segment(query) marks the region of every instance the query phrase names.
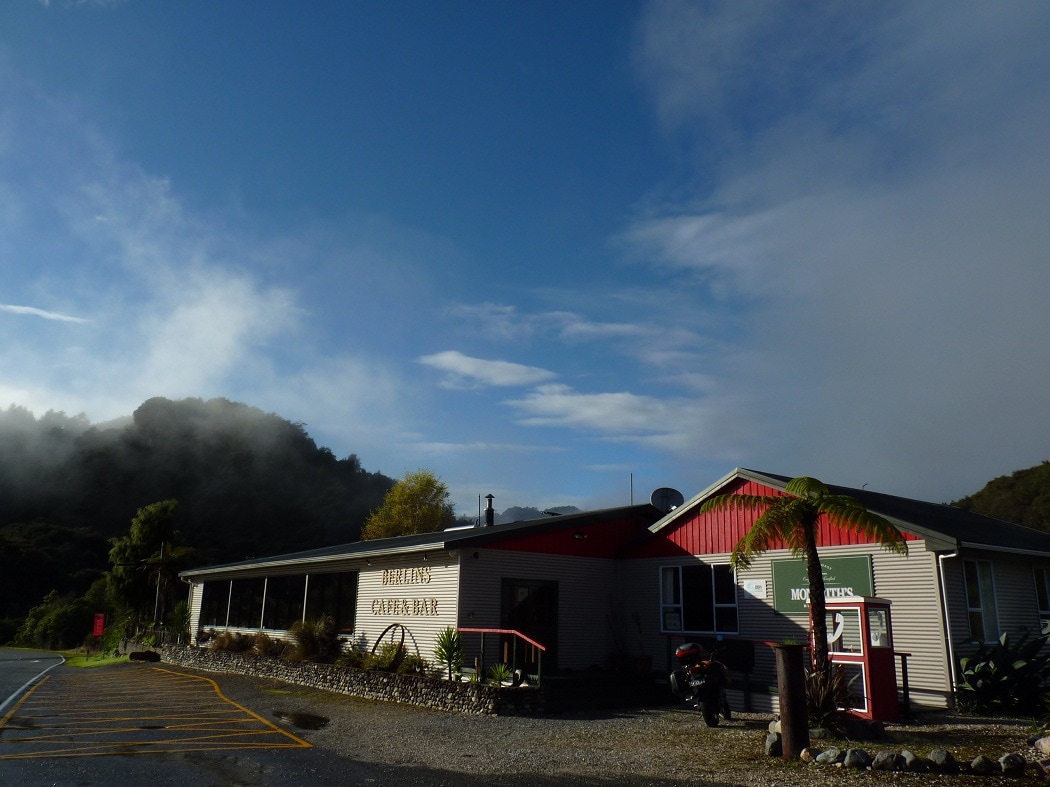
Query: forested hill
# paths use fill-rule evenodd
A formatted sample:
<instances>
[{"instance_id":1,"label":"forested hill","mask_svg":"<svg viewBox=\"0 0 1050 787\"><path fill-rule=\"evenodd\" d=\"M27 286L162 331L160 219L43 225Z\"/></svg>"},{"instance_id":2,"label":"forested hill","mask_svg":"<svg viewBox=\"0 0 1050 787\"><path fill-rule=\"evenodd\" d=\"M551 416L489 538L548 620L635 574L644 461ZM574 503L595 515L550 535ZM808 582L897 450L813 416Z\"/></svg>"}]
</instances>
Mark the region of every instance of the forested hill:
<instances>
[{"instance_id":1,"label":"forested hill","mask_svg":"<svg viewBox=\"0 0 1050 787\"><path fill-rule=\"evenodd\" d=\"M954 502L955 506L989 516L1050 532L1050 462L1044 461L1038 465L996 478L986 484L980 491Z\"/></svg>"},{"instance_id":2,"label":"forested hill","mask_svg":"<svg viewBox=\"0 0 1050 787\"><path fill-rule=\"evenodd\" d=\"M84 418L50 412L38 418L24 408L12 407L0 412L0 572L10 568L23 575L32 563L25 562L35 550L47 551L49 561L60 544L66 553L60 564L69 573L96 564L106 567L107 537L125 535L138 508L163 500L179 500L178 526L188 544L196 548L202 564L357 540L362 523L370 511L380 505L393 480L381 474L364 471L355 455L338 460L329 449L317 446L302 426L249 406L222 399L173 401L156 397L143 404L121 425L92 425Z\"/></svg>"}]
</instances>

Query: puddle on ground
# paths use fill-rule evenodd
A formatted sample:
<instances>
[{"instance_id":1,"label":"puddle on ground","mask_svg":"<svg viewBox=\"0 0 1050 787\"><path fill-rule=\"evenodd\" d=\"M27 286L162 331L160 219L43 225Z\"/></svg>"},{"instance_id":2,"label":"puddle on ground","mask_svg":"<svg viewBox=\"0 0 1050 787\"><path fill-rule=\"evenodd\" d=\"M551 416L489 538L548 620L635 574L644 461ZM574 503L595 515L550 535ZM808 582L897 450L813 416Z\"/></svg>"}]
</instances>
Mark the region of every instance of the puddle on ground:
<instances>
[{"instance_id":1,"label":"puddle on ground","mask_svg":"<svg viewBox=\"0 0 1050 787\"><path fill-rule=\"evenodd\" d=\"M281 721L290 724L296 728L308 730L317 730L327 725L329 718L318 715L302 712L277 710L275 709L272 714Z\"/></svg>"}]
</instances>

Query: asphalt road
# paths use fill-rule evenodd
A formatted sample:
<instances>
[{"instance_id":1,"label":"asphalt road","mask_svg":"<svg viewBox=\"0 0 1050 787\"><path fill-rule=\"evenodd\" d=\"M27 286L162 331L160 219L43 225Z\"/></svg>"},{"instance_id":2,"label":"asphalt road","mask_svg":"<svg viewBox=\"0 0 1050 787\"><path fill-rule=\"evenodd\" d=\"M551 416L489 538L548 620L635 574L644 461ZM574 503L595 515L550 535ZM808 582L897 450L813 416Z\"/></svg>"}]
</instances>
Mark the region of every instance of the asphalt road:
<instances>
[{"instance_id":1,"label":"asphalt road","mask_svg":"<svg viewBox=\"0 0 1050 787\"><path fill-rule=\"evenodd\" d=\"M64 659L53 652L4 648L0 648L0 718L9 711L10 706L17 698L19 692L46 671L62 663Z\"/></svg>"}]
</instances>

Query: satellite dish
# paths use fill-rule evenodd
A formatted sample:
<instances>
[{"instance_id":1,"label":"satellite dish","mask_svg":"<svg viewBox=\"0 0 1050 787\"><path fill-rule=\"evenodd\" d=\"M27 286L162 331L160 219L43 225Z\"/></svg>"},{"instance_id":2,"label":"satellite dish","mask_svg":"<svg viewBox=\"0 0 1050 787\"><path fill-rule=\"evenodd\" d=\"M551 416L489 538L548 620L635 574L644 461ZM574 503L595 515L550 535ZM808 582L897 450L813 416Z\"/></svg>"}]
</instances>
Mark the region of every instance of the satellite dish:
<instances>
[{"instance_id":1,"label":"satellite dish","mask_svg":"<svg viewBox=\"0 0 1050 787\"><path fill-rule=\"evenodd\" d=\"M679 491L672 488L663 487L655 490L652 494L650 499L651 505L665 514L679 507L684 503L684 495Z\"/></svg>"}]
</instances>

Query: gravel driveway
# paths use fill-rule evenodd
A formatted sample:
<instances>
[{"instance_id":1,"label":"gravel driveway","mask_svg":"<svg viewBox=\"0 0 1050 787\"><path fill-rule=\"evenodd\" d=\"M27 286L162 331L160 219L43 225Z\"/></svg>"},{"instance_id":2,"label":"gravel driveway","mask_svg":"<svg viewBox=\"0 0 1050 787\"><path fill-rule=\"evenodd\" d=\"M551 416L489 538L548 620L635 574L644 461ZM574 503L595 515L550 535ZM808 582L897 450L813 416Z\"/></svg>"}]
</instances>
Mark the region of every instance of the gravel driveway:
<instances>
[{"instance_id":1,"label":"gravel driveway","mask_svg":"<svg viewBox=\"0 0 1050 787\"><path fill-rule=\"evenodd\" d=\"M316 714L330 719L324 727L314 730L291 729L325 753L378 767L395 783L404 783L400 775L414 774L429 784L598 784L813 785L849 776L840 770L797 763L785 764L762 753L769 716L742 714L716 728L707 728L697 713L683 707L527 717L470 716L389 703L378 702L235 675L222 675L218 679L226 695L262 714L276 719L275 712ZM939 746L968 761L981 752L996 759L1007 751L1020 751L1034 760L1034 752L1026 747L1027 727L1022 723L979 723L935 718L916 725L890 728L888 740L859 744L873 754L881 749L907 747L922 755ZM872 772L863 777L870 782L893 784L956 784L958 778Z\"/></svg>"}]
</instances>

